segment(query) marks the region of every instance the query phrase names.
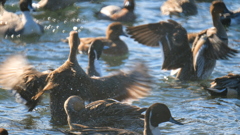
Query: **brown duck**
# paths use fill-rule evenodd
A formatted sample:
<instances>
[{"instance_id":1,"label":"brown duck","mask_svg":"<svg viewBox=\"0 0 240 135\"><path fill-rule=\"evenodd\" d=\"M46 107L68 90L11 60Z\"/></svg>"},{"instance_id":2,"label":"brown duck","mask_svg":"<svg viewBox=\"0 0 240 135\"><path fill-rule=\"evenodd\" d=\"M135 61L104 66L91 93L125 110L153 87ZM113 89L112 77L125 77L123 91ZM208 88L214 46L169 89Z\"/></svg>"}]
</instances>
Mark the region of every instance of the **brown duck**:
<instances>
[{"instance_id":1,"label":"brown duck","mask_svg":"<svg viewBox=\"0 0 240 135\"><path fill-rule=\"evenodd\" d=\"M197 6L195 2L195 0L167 0L167 1L163 3L163 4L160 8L161 11L163 15L178 15L182 14L187 15L193 15L197 14Z\"/></svg>"},{"instance_id":2,"label":"brown duck","mask_svg":"<svg viewBox=\"0 0 240 135\"><path fill-rule=\"evenodd\" d=\"M68 117L68 123L71 131L65 131L68 133L74 133L75 131L80 132L83 134L109 134L113 133L118 134L138 134L144 130L144 135L153 135L150 133L160 133L160 132L158 128L158 124L169 121L178 124L182 125L183 124L177 121L172 118L170 111L166 105L160 103L156 103L150 106L148 109L130 105L113 100L112 99L100 100L93 102L85 106L83 100L78 96L71 96L65 101L64 106L66 112ZM143 119L144 117L142 114L143 111L146 111L145 120Z\"/></svg>"},{"instance_id":3,"label":"brown duck","mask_svg":"<svg viewBox=\"0 0 240 135\"><path fill-rule=\"evenodd\" d=\"M115 23L111 23L107 28L106 33L106 37L97 37L81 38L80 40L81 42L78 48L79 52L82 53L87 53L89 46L95 39L100 40L106 46L108 47L103 50L103 54L108 55L115 56L119 56L124 55L128 53L128 48L125 42L120 39L119 36L122 35L126 36L126 35L123 31L123 27L121 23L119 22L113 22Z\"/></svg>"},{"instance_id":4,"label":"brown duck","mask_svg":"<svg viewBox=\"0 0 240 135\"><path fill-rule=\"evenodd\" d=\"M213 25L217 30L217 35L220 39L226 43L228 42L228 39L225 28L224 27L221 22L221 19L220 14L229 13L231 13L227 8L224 2L218 1L213 1L210 7L210 12L212 17ZM188 36L189 43L193 43L194 42L196 37L201 36L203 35L201 34L206 34L206 30L201 31L203 32L195 33L189 33Z\"/></svg>"},{"instance_id":5,"label":"brown duck","mask_svg":"<svg viewBox=\"0 0 240 135\"><path fill-rule=\"evenodd\" d=\"M67 122L67 118L63 107L64 102L69 96L74 95L79 95L83 100L88 101L92 101L109 98L113 98L120 101L130 99L136 99L141 97L146 96L151 89L151 77L149 76L147 68L141 64L139 65L133 70L128 73L121 72L115 75L103 77L99 78L99 77L90 78L79 65L76 58L79 41L78 32L72 31L69 38L70 52L69 56L65 63L58 68L53 71L49 73L43 73L39 72L34 69L29 65L25 63L21 67L21 61L18 62L18 59L12 60L11 59L1 65L0 70L0 83L4 88L11 89L17 89L21 94L21 92L28 96L30 92L30 96L35 95L30 101L28 97L25 99L27 103L30 111L36 106L36 104L43 93L50 90L50 104L52 119L55 124L63 124ZM13 66L11 67L5 66L8 64ZM8 83L13 80L11 79L15 80L12 83Z\"/></svg>"}]
</instances>

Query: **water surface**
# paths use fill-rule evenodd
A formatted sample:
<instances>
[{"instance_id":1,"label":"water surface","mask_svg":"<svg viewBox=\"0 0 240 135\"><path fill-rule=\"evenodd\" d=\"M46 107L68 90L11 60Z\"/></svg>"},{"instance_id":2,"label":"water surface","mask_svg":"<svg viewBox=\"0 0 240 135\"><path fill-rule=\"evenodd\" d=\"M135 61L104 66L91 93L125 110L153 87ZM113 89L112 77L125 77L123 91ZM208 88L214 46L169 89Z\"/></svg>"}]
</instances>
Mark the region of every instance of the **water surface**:
<instances>
[{"instance_id":1,"label":"water surface","mask_svg":"<svg viewBox=\"0 0 240 135\"><path fill-rule=\"evenodd\" d=\"M127 44L129 48L129 54L123 58L101 58L102 71L103 75L108 75L120 70L128 70L135 65L135 62L143 59L150 69L150 73L154 78L154 83L152 91L150 95L138 101L132 103L142 107L147 107L156 102L165 103L170 109L174 118L186 125L175 125L171 123L159 124L160 129L163 134L228 134L240 134L240 100L232 98L213 98L199 85L202 83L209 84L212 79L225 75L230 72L239 73L240 54L229 60L222 60L217 62L217 65L210 79L203 82L180 82L169 76L170 72L161 70L162 56L159 47L150 47L142 45L127 37L121 37ZM54 12L46 11L39 11L34 13L34 17L38 19L45 27L45 34L38 40L33 40L29 39L25 41L19 39L15 40L4 39L0 39L0 61L3 61L7 56L21 52L26 54L31 64L34 65L37 70L42 71L51 68L57 68L67 59L69 51L69 45L60 41L68 36L73 27L77 27L80 37L88 37L105 36L106 27L112 22L105 20L99 20L94 17L94 13L104 5L112 4L121 6L124 0L103 0L99 3L79 2L73 6L63 10ZM33 134L37 135L48 134L62 134L56 129L68 129L68 126L58 127L53 126L50 122L50 115L48 94L44 95L44 99L40 105L32 112L28 112L24 105L15 102L14 97L10 96L7 91L0 89L0 126L9 130L10 134ZM180 23L186 28L188 32L197 32L207 28L212 27L212 21L209 12L210 3L204 2L198 3L198 13L196 16L184 17L179 17L175 16L171 17L161 15L160 8L164 0L136 0L136 13L138 17L135 23L128 23L124 26L134 26L149 23L153 23L169 19L173 19ZM239 30L240 26L233 26L228 28L229 46L235 49L239 50L240 34ZM234 10L240 7L240 2L237 0L224 0L227 6L230 10ZM18 10L17 2L13 0L9 0L6 4L6 8L14 12ZM87 68L88 57L85 55L78 55L78 60L83 69Z\"/></svg>"}]
</instances>

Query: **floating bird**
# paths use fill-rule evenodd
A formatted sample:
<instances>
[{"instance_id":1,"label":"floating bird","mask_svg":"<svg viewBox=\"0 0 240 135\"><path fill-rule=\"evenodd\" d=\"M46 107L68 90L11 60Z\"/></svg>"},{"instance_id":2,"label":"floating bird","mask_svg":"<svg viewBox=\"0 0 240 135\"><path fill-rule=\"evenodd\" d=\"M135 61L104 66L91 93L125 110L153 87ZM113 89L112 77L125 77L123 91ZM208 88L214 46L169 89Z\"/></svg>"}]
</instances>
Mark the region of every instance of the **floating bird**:
<instances>
[{"instance_id":1,"label":"floating bird","mask_svg":"<svg viewBox=\"0 0 240 135\"><path fill-rule=\"evenodd\" d=\"M96 12L96 14L99 19L103 19L115 21L128 22L130 22L135 21L136 17L135 13L134 15L135 1L133 0L125 0L124 3L124 4L123 8L117 7L119 6L111 5L103 7L97 14Z\"/></svg>"},{"instance_id":2,"label":"floating bird","mask_svg":"<svg viewBox=\"0 0 240 135\"><path fill-rule=\"evenodd\" d=\"M239 97L240 95L240 75L236 74L233 74L232 73L228 74L228 75L217 78L211 83L211 87L207 89L212 96L216 96L233 97Z\"/></svg>"},{"instance_id":3,"label":"floating bird","mask_svg":"<svg viewBox=\"0 0 240 135\"><path fill-rule=\"evenodd\" d=\"M65 131L65 133L73 133L92 134L123 134L138 134L144 130L144 135L159 135L160 133L158 126L161 123L169 121L177 124L182 125L183 124L177 121L172 118L170 111L166 105L160 103L156 103L152 105L148 108L141 108L122 103L111 99L95 101L85 106L83 101L80 97L76 96L71 96L65 101L64 106L66 112L68 116L68 123L71 131ZM141 119L141 113L146 110L145 119ZM138 131L138 132L131 132L133 131Z\"/></svg>"},{"instance_id":4,"label":"floating bird","mask_svg":"<svg viewBox=\"0 0 240 135\"><path fill-rule=\"evenodd\" d=\"M101 41L107 48L104 49L103 52L104 55L117 56L119 56L124 55L128 53L128 48L125 42L118 37L122 35L124 36L128 36L123 32L123 27L121 23L119 22L114 22L110 24L109 24L106 31L106 37L97 37L81 38L80 41L81 42L78 48L79 52L82 53L87 53L89 46L90 43L97 39Z\"/></svg>"}]
</instances>

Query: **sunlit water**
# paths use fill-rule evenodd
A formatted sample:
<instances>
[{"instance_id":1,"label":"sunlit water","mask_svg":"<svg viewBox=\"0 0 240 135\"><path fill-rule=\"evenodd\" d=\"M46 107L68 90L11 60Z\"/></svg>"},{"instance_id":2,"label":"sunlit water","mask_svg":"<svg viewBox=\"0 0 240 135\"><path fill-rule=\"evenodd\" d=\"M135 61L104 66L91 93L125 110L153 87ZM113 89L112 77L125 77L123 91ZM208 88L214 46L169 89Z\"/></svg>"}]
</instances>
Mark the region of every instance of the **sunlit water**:
<instances>
[{"instance_id":1,"label":"sunlit water","mask_svg":"<svg viewBox=\"0 0 240 135\"><path fill-rule=\"evenodd\" d=\"M138 101L132 103L142 107L147 107L156 102L164 103L170 107L173 117L185 124L183 125L175 125L171 123L159 124L160 129L163 134L233 134L240 134L240 103L239 99L227 98L212 98L200 85L200 83L209 84L212 79L225 75L230 72L239 73L240 54L229 60L218 61L210 80L203 82L180 82L169 76L170 72L161 70L162 59L159 47L149 47L140 44L127 37L121 37L127 44L129 48L129 55L123 58L114 59L104 58L101 59L102 71L103 75L109 75L121 69L126 71L135 65L136 61L143 60L150 67L150 73L154 78L154 83L152 91L149 96ZM112 21L100 20L94 17L94 13L104 5L108 5L112 4L122 6L123 0L104 0L99 3L80 2L62 11L51 12L49 11L39 11L34 13L34 17L38 19L45 27L45 34L38 40L33 40L29 39L25 41L4 39L0 39L0 61L3 61L7 56L18 53L25 53L31 63L37 70L42 71L51 68L56 68L62 64L67 59L69 51L69 45L60 41L68 36L70 31L76 26L79 32L79 37L88 37L105 36L105 32L106 28ZM48 95L44 95L44 99L40 105L32 112L28 112L24 105L15 102L15 99L7 91L0 89L0 127L8 129L10 134L62 134L56 129L68 129L68 126L58 127L52 126L50 122L50 115ZM136 0L136 13L138 17L135 23L125 25L131 25L135 26L140 24L153 23L169 19L169 16L162 16L159 8L164 1L162 0ZM184 17L179 17L173 16L171 19L178 21L186 28L188 32L197 32L207 28L212 27L212 21L209 12L210 3L202 2L198 3L198 13L196 16ZM240 38L239 26L233 26L228 28L229 46L235 49L240 50L239 46ZM224 0L227 6L231 10L235 10L240 7L240 2L237 0ZM6 8L12 11L17 11L18 7L17 2L13 0L9 0L6 4ZM83 69L87 68L88 57L85 55L78 55L78 60Z\"/></svg>"}]
</instances>

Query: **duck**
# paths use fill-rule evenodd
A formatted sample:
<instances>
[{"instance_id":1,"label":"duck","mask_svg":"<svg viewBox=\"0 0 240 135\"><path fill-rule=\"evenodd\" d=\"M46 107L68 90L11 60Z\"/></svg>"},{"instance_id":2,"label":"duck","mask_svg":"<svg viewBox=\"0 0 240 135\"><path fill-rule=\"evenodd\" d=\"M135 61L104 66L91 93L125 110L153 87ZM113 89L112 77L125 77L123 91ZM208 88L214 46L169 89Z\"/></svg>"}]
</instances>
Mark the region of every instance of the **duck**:
<instances>
[{"instance_id":1,"label":"duck","mask_svg":"<svg viewBox=\"0 0 240 135\"><path fill-rule=\"evenodd\" d=\"M223 59L227 59L234 56L238 51L229 47L228 46L228 38L224 27L221 23L219 18L219 14L227 11L226 5L220 1L213 1L210 7L210 11L212 15L212 18L214 27L204 30L198 33L195 38L191 49L189 43L189 37L186 30L178 23L172 20L168 20L168 22L162 21L158 23L154 23L137 26L129 27L127 29L128 34L132 35L131 37L136 41L145 45L152 46L159 46L161 43L162 50L164 57L162 69L167 70L173 70L172 74L176 75L179 80L204 80L209 78L216 64L216 60Z\"/></svg>"},{"instance_id":2,"label":"duck","mask_svg":"<svg viewBox=\"0 0 240 135\"><path fill-rule=\"evenodd\" d=\"M168 0L163 3L163 4L160 8L162 14L165 15L179 15L183 14L184 15L195 15L199 12L197 10L197 6L195 0Z\"/></svg>"},{"instance_id":3,"label":"duck","mask_svg":"<svg viewBox=\"0 0 240 135\"><path fill-rule=\"evenodd\" d=\"M213 25L217 30L217 36L223 41L227 44L228 44L228 38L225 28L221 22L221 14L226 14L224 13L228 14L232 12L228 10L224 2L220 1L213 1L210 7L210 11L212 18ZM189 43L193 43L194 42L196 37L198 37L198 35L206 34L206 31L208 30L203 30L200 32L192 33L188 33L188 37Z\"/></svg>"},{"instance_id":4,"label":"duck","mask_svg":"<svg viewBox=\"0 0 240 135\"><path fill-rule=\"evenodd\" d=\"M15 35L14 36L20 35L25 36L37 35L41 35L44 33L44 29L42 25L41 25L37 22L34 19L31 15L29 10L33 10L32 5L31 7L32 1L33 0L20 0L19 5L22 12L22 14L20 15L4 10L1 11L0 22L2 22L2 25L0 25L0 34L2 37Z\"/></svg>"},{"instance_id":5,"label":"duck","mask_svg":"<svg viewBox=\"0 0 240 135\"><path fill-rule=\"evenodd\" d=\"M89 77L81 67L78 62L76 57L77 53L77 49L80 42L78 34L76 31L71 31L69 35L69 40L70 52L68 57L66 61L59 67L49 73L44 74L41 72L37 71L34 67L27 63L22 63L17 59L10 60L12 56L0 65L0 85L5 89L15 89L17 88L22 89L21 92L27 92L26 94L27 96L30 91L30 95L35 94L29 101L26 97L26 104L33 102L32 106L28 107L28 111L32 111L36 106L40 100L42 95L46 92L50 92L50 107L51 113L52 123L56 125L62 125L67 122L67 117L64 111L63 106L64 102L69 96L74 95L78 95L86 101L91 102L97 100L109 98L113 98L119 101L130 100L136 100L143 97L148 95L151 90L152 81L152 77L148 74L148 68L143 64L137 64L133 69L128 72L120 72L112 75L101 77Z\"/></svg>"},{"instance_id":6,"label":"duck","mask_svg":"<svg viewBox=\"0 0 240 135\"><path fill-rule=\"evenodd\" d=\"M101 72L101 68L99 64L99 59L102 53L104 46L103 42L100 41L102 40L95 40L90 44L88 52L88 61L89 59L87 70L86 74L87 73L90 77L97 76L95 77L100 77L102 76Z\"/></svg>"},{"instance_id":7,"label":"duck","mask_svg":"<svg viewBox=\"0 0 240 135\"><path fill-rule=\"evenodd\" d=\"M119 6L112 5L106 6L102 8L101 9L100 11L96 13L96 16L100 19L110 20L112 21L129 22L134 22L136 18L136 16L134 12L135 5L135 1L133 0L124 0L123 8L117 7Z\"/></svg>"},{"instance_id":8,"label":"duck","mask_svg":"<svg viewBox=\"0 0 240 135\"><path fill-rule=\"evenodd\" d=\"M122 40L119 37L120 35L128 37L127 36L123 31L123 26L121 22L114 22L110 24L109 24L106 30L106 36L104 37L91 37L81 38L80 41L81 41L79 46L78 49L80 54L87 54L88 50L89 50L89 46L91 43L92 42L97 39L98 40L100 40L105 46L103 52L102 52L104 56L123 56L127 54L129 52L127 44Z\"/></svg>"},{"instance_id":9,"label":"duck","mask_svg":"<svg viewBox=\"0 0 240 135\"><path fill-rule=\"evenodd\" d=\"M138 26L128 27L127 31L131 36L134 40L142 44L150 46L160 46L162 50L163 55L163 59L162 70L173 70L172 74L176 75L176 78L183 81L191 80L192 81L200 80L204 80L209 78L216 64L216 60L223 59L227 59L234 56L238 51L227 46L226 40L219 39L219 32L216 27L211 27L213 28L208 29L200 34L196 38L193 44L192 48L190 48L188 40L187 33L186 29L184 28L178 23L172 20L168 20L167 22L163 21L156 23L152 23ZM223 36L220 37L223 38Z\"/></svg>"},{"instance_id":10,"label":"duck","mask_svg":"<svg viewBox=\"0 0 240 135\"><path fill-rule=\"evenodd\" d=\"M8 135L8 131L6 129L2 128L0 128L0 135Z\"/></svg>"},{"instance_id":11,"label":"duck","mask_svg":"<svg viewBox=\"0 0 240 135\"><path fill-rule=\"evenodd\" d=\"M207 89L211 95L211 96L215 96L230 97L240 97L240 75L238 74L229 73L229 74L215 79L212 83L211 81L211 86L208 88Z\"/></svg>"},{"instance_id":12,"label":"duck","mask_svg":"<svg viewBox=\"0 0 240 135\"><path fill-rule=\"evenodd\" d=\"M66 8L66 7L70 6L79 1L80 0L66 0L68 1L64 0L41 0L37 3L32 3L32 7L35 9L41 9L54 11Z\"/></svg>"},{"instance_id":13,"label":"duck","mask_svg":"<svg viewBox=\"0 0 240 135\"><path fill-rule=\"evenodd\" d=\"M158 126L161 123L169 121L176 124L183 125L183 124L175 120L171 115L169 108L164 104L160 103L156 103L152 104L149 108L142 108L117 101L112 99L100 100L93 102L85 106L83 100L78 96L74 95L69 97L64 104L64 108L68 117L68 124L70 128L70 131L65 131L66 133L70 133L79 132L83 134L108 134L112 133L116 134L138 134L142 132L146 135L150 135L154 134L159 135L160 133ZM142 113L146 110L145 117Z\"/></svg>"},{"instance_id":14,"label":"duck","mask_svg":"<svg viewBox=\"0 0 240 135\"><path fill-rule=\"evenodd\" d=\"M146 108L142 108L135 106L130 105L130 104L117 101L113 99L98 100L90 103L86 106L84 105L84 101L81 97L74 95L72 96L71 96L65 101L64 105L64 109L67 115L68 124L70 128L70 130L73 130L79 127L75 127L72 123L86 125L84 126L95 127L107 127L125 129L131 129L137 131L139 128L142 129L144 125L143 117L145 116L141 114L148 109Z\"/></svg>"}]
</instances>

